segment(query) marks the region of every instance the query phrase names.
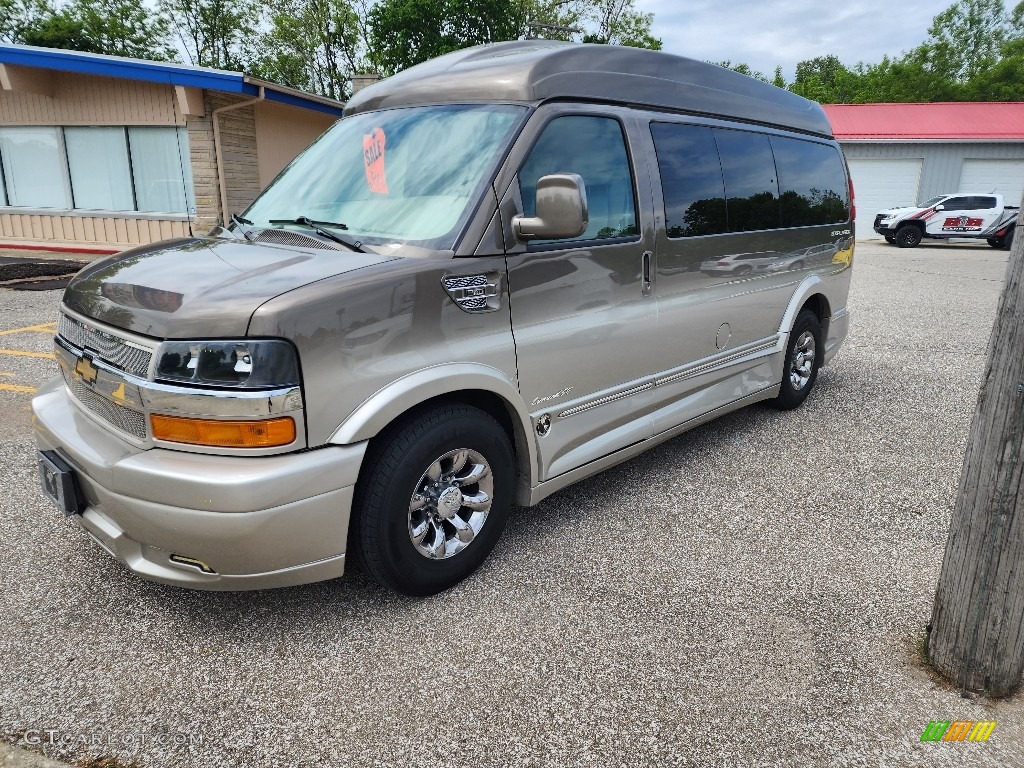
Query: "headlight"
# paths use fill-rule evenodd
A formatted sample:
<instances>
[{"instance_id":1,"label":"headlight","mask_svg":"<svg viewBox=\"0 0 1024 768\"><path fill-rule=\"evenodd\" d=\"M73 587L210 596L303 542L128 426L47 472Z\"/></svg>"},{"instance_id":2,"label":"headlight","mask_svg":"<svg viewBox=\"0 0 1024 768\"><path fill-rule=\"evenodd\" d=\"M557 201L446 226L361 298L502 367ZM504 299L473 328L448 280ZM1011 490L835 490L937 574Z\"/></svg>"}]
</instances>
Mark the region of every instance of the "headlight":
<instances>
[{"instance_id":1,"label":"headlight","mask_svg":"<svg viewBox=\"0 0 1024 768\"><path fill-rule=\"evenodd\" d=\"M293 345L283 340L244 340L231 341L164 341L157 351L156 380L171 383L187 383L196 385L248 389L279 388L298 385L300 381L297 357Z\"/></svg>"}]
</instances>

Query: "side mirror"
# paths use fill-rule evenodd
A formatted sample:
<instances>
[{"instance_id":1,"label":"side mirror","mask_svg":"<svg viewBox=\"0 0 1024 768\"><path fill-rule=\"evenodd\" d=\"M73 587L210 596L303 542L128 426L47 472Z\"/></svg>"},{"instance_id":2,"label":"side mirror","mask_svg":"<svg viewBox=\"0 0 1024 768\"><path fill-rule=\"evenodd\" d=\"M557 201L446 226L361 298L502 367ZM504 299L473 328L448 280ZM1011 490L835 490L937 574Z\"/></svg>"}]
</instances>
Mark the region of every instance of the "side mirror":
<instances>
[{"instance_id":1,"label":"side mirror","mask_svg":"<svg viewBox=\"0 0 1024 768\"><path fill-rule=\"evenodd\" d=\"M945 210L945 206L941 204L934 206L934 211L943 211Z\"/></svg>"},{"instance_id":2,"label":"side mirror","mask_svg":"<svg viewBox=\"0 0 1024 768\"><path fill-rule=\"evenodd\" d=\"M513 231L517 239L524 241L532 239L563 239L581 236L586 230L589 222L589 215L584 180L577 174L552 174L540 178L537 183L536 194L536 217L515 216L512 221Z\"/></svg>"}]
</instances>

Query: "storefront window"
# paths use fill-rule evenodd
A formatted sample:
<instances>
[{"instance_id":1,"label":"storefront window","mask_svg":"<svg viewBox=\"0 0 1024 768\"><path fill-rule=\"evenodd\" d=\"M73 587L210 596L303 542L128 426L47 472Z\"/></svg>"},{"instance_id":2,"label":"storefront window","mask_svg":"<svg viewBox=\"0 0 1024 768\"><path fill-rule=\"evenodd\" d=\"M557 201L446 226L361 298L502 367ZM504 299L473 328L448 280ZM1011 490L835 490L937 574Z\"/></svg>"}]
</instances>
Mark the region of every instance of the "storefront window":
<instances>
[{"instance_id":1,"label":"storefront window","mask_svg":"<svg viewBox=\"0 0 1024 768\"><path fill-rule=\"evenodd\" d=\"M179 215L194 213L195 205L186 129L174 127L119 127L34 127L0 128L0 206L45 209L156 213Z\"/></svg>"},{"instance_id":2,"label":"storefront window","mask_svg":"<svg viewBox=\"0 0 1024 768\"><path fill-rule=\"evenodd\" d=\"M64 165L59 139L58 129L47 127L4 128L0 133L0 159L3 165L7 204L11 206L65 209L70 207L65 181Z\"/></svg>"},{"instance_id":3,"label":"storefront window","mask_svg":"<svg viewBox=\"0 0 1024 768\"><path fill-rule=\"evenodd\" d=\"M65 128L64 133L75 209L123 211L129 211L135 209L127 148L124 128Z\"/></svg>"}]
</instances>

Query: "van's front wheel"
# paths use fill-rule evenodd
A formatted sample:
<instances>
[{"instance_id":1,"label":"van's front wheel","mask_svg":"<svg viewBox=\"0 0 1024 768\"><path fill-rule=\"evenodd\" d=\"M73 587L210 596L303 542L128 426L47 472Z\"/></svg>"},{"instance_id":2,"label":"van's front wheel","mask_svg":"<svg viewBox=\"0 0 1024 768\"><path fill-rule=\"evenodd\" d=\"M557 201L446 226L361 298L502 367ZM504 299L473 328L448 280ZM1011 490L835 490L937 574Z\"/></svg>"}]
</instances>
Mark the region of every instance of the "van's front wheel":
<instances>
[{"instance_id":1,"label":"van's front wheel","mask_svg":"<svg viewBox=\"0 0 1024 768\"><path fill-rule=\"evenodd\" d=\"M514 462L507 434L489 414L469 406L453 404L436 407L382 434L367 453L355 500L352 541L370 574L383 585L408 595L431 595L449 588L473 572L486 558L499 539L507 520L513 489Z\"/></svg>"},{"instance_id":2,"label":"van's front wheel","mask_svg":"<svg viewBox=\"0 0 1024 768\"><path fill-rule=\"evenodd\" d=\"M770 403L783 411L793 409L802 404L815 384L823 350L820 323L816 314L808 309L804 309L798 315L790 335L785 358L782 382L779 395Z\"/></svg>"}]
</instances>

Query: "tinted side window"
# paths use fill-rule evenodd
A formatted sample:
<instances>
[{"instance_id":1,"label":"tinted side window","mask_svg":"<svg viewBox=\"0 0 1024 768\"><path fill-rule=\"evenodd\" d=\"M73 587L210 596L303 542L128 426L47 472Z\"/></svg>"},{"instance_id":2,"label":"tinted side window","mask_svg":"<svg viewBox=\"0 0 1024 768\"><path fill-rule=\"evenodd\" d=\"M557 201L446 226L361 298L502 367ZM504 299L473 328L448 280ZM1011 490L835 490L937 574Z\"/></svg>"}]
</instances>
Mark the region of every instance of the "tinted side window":
<instances>
[{"instance_id":1,"label":"tinted side window","mask_svg":"<svg viewBox=\"0 0 1024 768\"><path fill-rule=\"evenodd\" d=\"M589 116L566 116L554 119L546 126L519 173L519 180L524 210L527 216L535 216L537 182L542 176L559 173L577 173L584 179L589 209L589 226L579 240L600 239L637 235L638 231L632 177L624 136L619 122L612 118Z\"/></svg>"},{"instance_id":2,"label":"tinted side window","mask_svg":"<svg viewBox=\"0 0 1024 768\"><path fill-rule=\"evenodd\" d=\"M942 204L945 211L958 210L964 210L971 209L971 199L967 197L955 197L947 200Z\"/></svg>"},{"instance_id":3,"label":"tinted side window","mask_svg":"<svg viewBox=\"0 0 1024 768\"><path fill-rule=\"evenodd\" d=\"M991 209L996 207L996 201L994 197L981 196L971 197L972 207L976 210L982 210Z\"/></svg>"},{"instance_id":4,"label":"tinted side window","mask_svg":"<svg viewBox=\"0 0 1024 768\"><path fill-rule=\"evenodd\" d=\"M773 148L779 181L782 227L793 227L843 223L849 219L848 186L841 157L834 147L807 141L774 136L770 140Z\"/></svg>"},{"instance_id":5,"label":"tinted side window","mask_svg":"<svg viewBox=\"0 0 1024 768\"><path fill-rule=\"evenodd\" d=\"M722 165L726 191L729 231L734 232L772 229L780 227L780 214L775 165L770 143L767 135L721 129L713 129Z\"/></svg>"},{"instance_id":6,"label":"tinted side window","mask_svg":"<svg viewBox=\"0 0 1024 768\"><path fill-rule=\"evenodd\" d=\"M666 230L669 237L680 237L718 234L728 232L724 183L717 147L710 127L653 122L650 126L659 166L665 207Z\"/></svg>"}]
</instances>

